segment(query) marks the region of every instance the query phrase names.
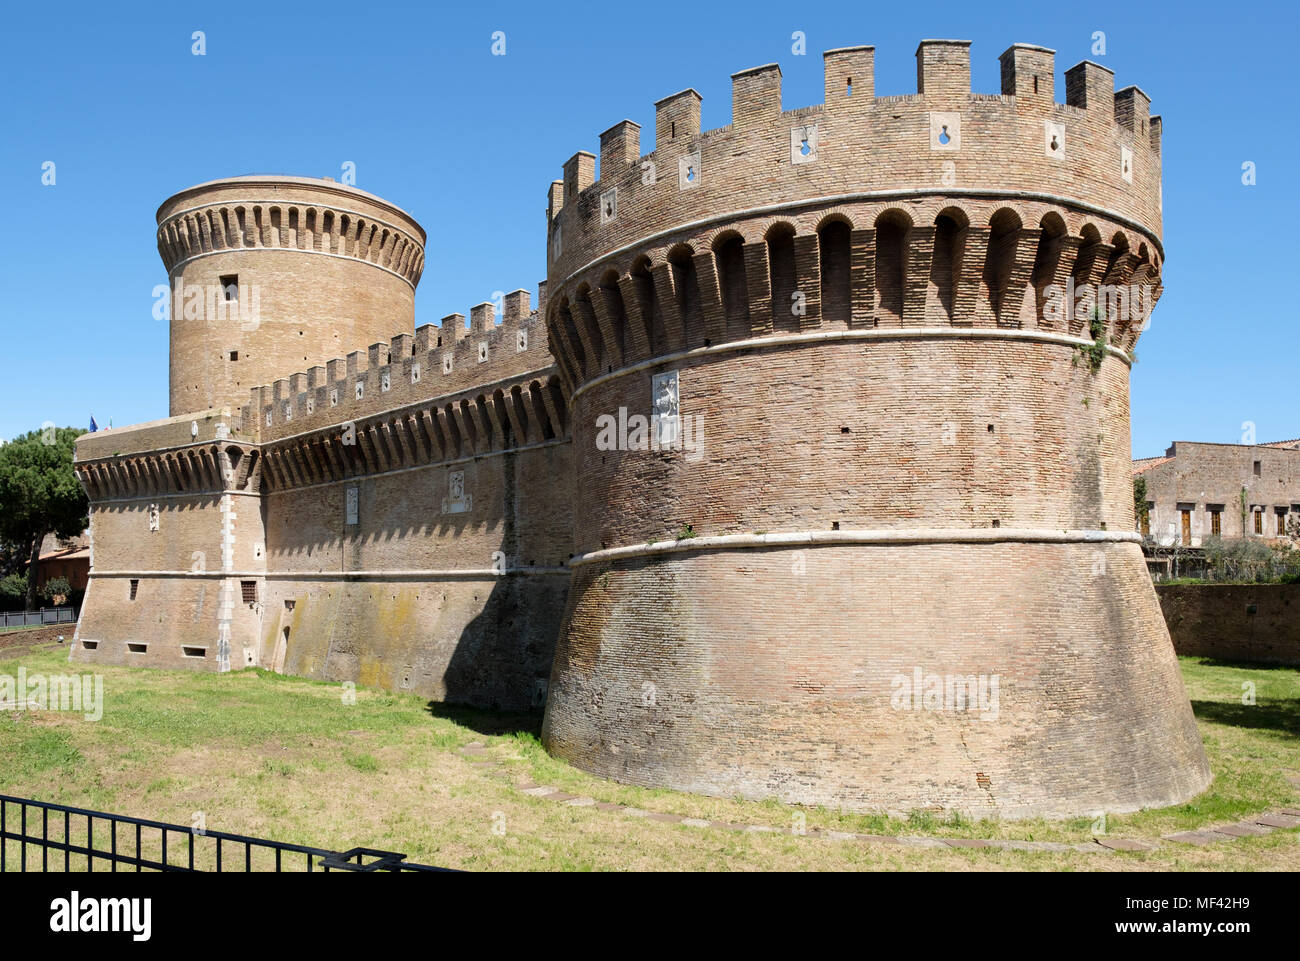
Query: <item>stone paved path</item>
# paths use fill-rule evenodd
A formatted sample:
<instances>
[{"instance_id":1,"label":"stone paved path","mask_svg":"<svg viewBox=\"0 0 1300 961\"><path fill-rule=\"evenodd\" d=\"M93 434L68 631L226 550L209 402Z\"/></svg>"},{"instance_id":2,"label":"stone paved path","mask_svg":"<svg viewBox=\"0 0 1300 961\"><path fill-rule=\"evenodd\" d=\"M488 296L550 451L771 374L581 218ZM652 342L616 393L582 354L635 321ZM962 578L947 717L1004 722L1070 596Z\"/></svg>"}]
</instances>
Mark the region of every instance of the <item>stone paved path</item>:
<instances>
[{"instance_id":1,"label":"stone paved path","mask_svg":"<svg viewBox=\"0 0 1300 961\"><path fill-rule=\"evenodd\" d=\"M474 742L459 749L463 757L493 768L517 790L534 798L575 807L589 807L626 816L699 829L721 830L739 833L786 833L833 841L854 841L910 847L992 849L1059 852L1072 850L1088 853L1108 853L1116 851L1153 851L1161 846L1156 840L1095 836L1091 841L1073 844L1059 842L927 837L914 835L882 836L838 831L814 827L799 832L789 827L721 822L651 811L567 793L555 787L528 782L516 783L487 752L484 743ZM1241 837L1266 835L1274 831L1300 828L1300 807L1290 807L1260 814L1238 823L1164 835L1161 840L1179 844L1202 846L1235 840ZM1300 776L1287 780L1300 787Z\"/></svg>"}]
</instances>

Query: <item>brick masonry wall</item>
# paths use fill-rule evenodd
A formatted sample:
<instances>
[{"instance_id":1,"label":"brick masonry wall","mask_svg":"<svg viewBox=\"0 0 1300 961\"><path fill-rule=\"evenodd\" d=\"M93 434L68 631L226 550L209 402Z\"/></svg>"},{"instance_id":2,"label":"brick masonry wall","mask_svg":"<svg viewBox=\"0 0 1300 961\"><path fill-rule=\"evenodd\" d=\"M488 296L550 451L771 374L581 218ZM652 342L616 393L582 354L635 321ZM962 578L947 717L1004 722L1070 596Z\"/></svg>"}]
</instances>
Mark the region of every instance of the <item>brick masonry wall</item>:
<instances>
[{"instance_id":1,"label":"brick masonry wall","mask_svg":"<svg viewBox=\"0 0 1300 961\"><path fill-rule=\"evenodd\" d=\"M764 67L733 75L733 125L701 134L693 90L659 102L656 151L638 162L635 131L625 122L602 135L601 180L592 154L576 154L551 192L547 329L569 395L578 501L573 583L557 652L543 735L547 749L585 769L632 783L866 810L928 808L1014 817L1128 810L1185 800L1211 778L1133 526L1127 356L1143 327L1136 312L1105 311L1096 344L1088 315L1063 316L1048 308L1052 286L1129 286L1160 294L1159 132L1137 88L1114 93L1108 72L1088 65L1067 72L1067 105L1053 104L1051 51L1017 45L1003 57L1003 96L971 95L966 44L927 41L918 52L918 96L874 98L869 47L828 53L826 106L781 113L778 70ZM912 675L999 678L1008 692L995 716L962 709L910 710L891 704L893 682ZM674 410L695 445L669 451L611 450L601 423L655 411ZM936 115L954 135L951 146L934 146Z\"/></svg>"},{"instance_id":2,"label":"brick masonry wall","mask_svg":"<svg viewBox=\"0 0 1300 961\"><path fill-rule=\"evenodd\" d=\"M542 705L569 580L565 562L571 550L572 514L568 490L556 481L572 473L568 442L558 442L538 449L487 456L463 462L267 495L269 580L260 636L260 663L292 674L418 692L434 699L510 709L538 709ZM452 471L462 473L470 506L462 513L442 513ZM346 490L358 488L357 525L347 525Z\"/></svg>"},{"instance_id":3,"label":"brick masonry wall","mask_svg":"<svg viewBox=\"0 0 1300 961\"><path fill-rule=\"evenodd\" d=\"M578 500L589 506L577 516L575 546L579 553L673 537L689 525L702 536L790 530L973 528L1133 529L1128 449L1128 366L1116 359L1107 360L1097 375L1074 364L1074 348L1059 344L873 340L856 343L810 343L759 348L656 365L599 383L577 396L573 413ZM652 378L664 370L678 372L681 415L690 418L693 449L601 451L596 443L599 417L652 413Z\"/></svg>"},{"instance_id":4,"label":"brick masonry wall","mask_svg":"<svg viewBox=\"0 0 1300 961\"><path fill-rule=\"evenodd\" d=\"M249 581L260 587L264 570L262 516L258 497L247 492L229 493L214 491L190 495L149 495L92 502L90 521L94 543L91 574L71 656L74 661L217 671L222 622L227 620L231 667L250 665L261 614L256 604L244 603L241 582ZM158 507L158 530L150 530L150 506Z\"/></svg>"},{"instance_id":5,"label":"brick masonry wall","mask_svg":"<svg viewBox=\"0 0 1300 961\"><path fill-rule=\"evenodd\" d=\"M296 471L263 475L247 461L282 458L272 444L248 446L243 471L232 470L219 488L191 493L135 489L160 471L153 462L213 441L149 450L150 444L189 436L189 421L174 420L90 437L80 471L100 471L91 482L92 575L71 659L77 662L208 670L221 670L220 639L227 638L227 668L259 666L316 678L413 691L441 700L518 710L541 709L569 579L565 562L571 552L570 449L567 438L524 435L525 449L445 451L449 458L309 481ZM448 505L453 472L463 477L464 502ZM357 490L356 525L348 524L347 489ZM183 482L203 484L211 474L180 472ZM157 530L151 530L152 507L157 507ZM134 452L114 457L109 446Z\"/></svg>"},{"instance_id":6,"label":"brick masonry wall","mask_svg":"<svg viewBox=\"0 0 1300 961\"><path fill-rule=\"evenodd\" d=\"M83 442L77 455L100 547L80 635L103 643L74 657L133 663L126 642L149 635L148 663L190 667L175 653L209 582L219 590L218 613L192 631L228 644L228 661L511 709L546 705L547 748L585 768L635 783L866 809L930 807L1011 816L1127 810L1189 798L1210 776L1132 526L1127 363L1141 326L1111 313L1095 351L1088 320L1047 310L1050 285L1106 283L1160 290L1159 125L1137 87L1115 92L1109 70L1085 64L1067 71L1066 104L1054 104L1052 52L1019 44L1004 54L1001 95L972 95L966 44L926 41L918 51L918 95L875 98L870 47L828 52L825 105L782 112L778 70L762 67L734 75L733 124L701 134L698 95L687 90L657 104L655 153L642 159L635 124L620 123L601 137L601 155L576 153L549 194L547 282L535 315L520 291L506 297L501 326L487 304L409 332L407 295L420 277L424 231L382 199L300 178L238 178L185 190L159 210L159 248L168 269L208 280L228 267L276 280L275 317L251 331L234 363L208 327L173 328L173 412L187 406L185 385L214 411ZM652 377L669 372L702 450L645 453L597 446L599 416L650 412ZM1005 681L996 712L912 710L890 703L895 680L913 671ZM223 560L209 581L184 571L184 556L217 546ZM332 344L332 317L358 317L354 344ZM235 397L230 373L250 349L248 390ZM157 607L124 596L134 568ZM155 502L167 547L146 529Z\"/></svg>"},{"instance_id":7,"label":"brick masonry wall","mask_svg":"<svg viewBox=\"0 0 1300 961\"><path fill-rule=\"evenodd\" d=\"M158 244L172 287L170 349L170 406L172 415L245 403L251 388L380 341L386 343L393 332L413 327L414 293L422 269L424 232L407 213L366 192L325 181L288 177L242 177L192 187L169 198L158 210ZM256 315L222 316L214 301L196 318L188 312L186 296L176 297L177 285L213 291L228 276L237 275L245 310L256 296Z\"/></svg>"},{"instance_id":8,"label":"brick masonry wall","mask_svg":"<svg viewBox=\"0 0 1300 961\"><path fill-rule=\"evenodd\" d=\"M1207 657L1225 661L1259 662L1300 666L1300 584L1270 584L1266 585L1160 585L1155 588L1177 654Z\"/></svg>"},{"instance_id":9,"label":"brick masonry wall","mask_svg":"<svg viewBox=\"0 0 1300 961\"><path fill-rule=\"evenodd\" d=\"M566 164L564 180L552 191L549 272L553 281L564 280L594 259L656 233L747 208L865 192L928 193L949 186L962 190L991 192L1009 199L1018 191L1044 194L1115 213L1148 230L1152 240L1160 235L1160 120L1149 116L1149 99L1135 86L1116 92L1110 70L1086 63L1071 69L1079 84L1067 84L1066 103L1054 103L1054 56L1046 50L1005 78L1001 95L971 93L968 46L956 44L928 58L918 49L918 72L934 74L931 84L920 78L918 94L876 98L873 89L874 49L869 47L826 53L826 103L782 112L779 67L733 76L733 124L701 133L698 95L691 89L659 102L655 151L640 157L639 128L626 122L603 134L599 181L594 154L578 154ZM792 129L817 126L815 160L792 162ZM935 114L957 115L956 138L946 147L931 140ZM1046 123L1065 125L1062 155L1047 156ZM685 186L679 176L681 162L698 156L697 179ZM616 215L602 217L602 196L617 188ZM1131 181L1123 171L1124 150L1132 151ZM654 165L653 183L646 182L646 163Z\"/></svg>"},{"instance_id":10,"label":"brick masonry wall","mask_svg":"<svg viewBox=\"0 0 1300 961\"><path fill-rule=\"evenodd\" d=\"M723 796L766 797L854 810L906 811L931 805L968 814L1012 817L1126 810L1169 804L1203 790L1210 777L1172 650L1137 545L930 545L865 547L825 546L804 550L707 551L579 568L575 576L565 633L560 638L543 736L549 749L586 770L626 782ZM918 709L893 705L897 677L911 679L918 668L927 676L981 675L1000 679L997 712Z\"/></svg>"}]
</instances>

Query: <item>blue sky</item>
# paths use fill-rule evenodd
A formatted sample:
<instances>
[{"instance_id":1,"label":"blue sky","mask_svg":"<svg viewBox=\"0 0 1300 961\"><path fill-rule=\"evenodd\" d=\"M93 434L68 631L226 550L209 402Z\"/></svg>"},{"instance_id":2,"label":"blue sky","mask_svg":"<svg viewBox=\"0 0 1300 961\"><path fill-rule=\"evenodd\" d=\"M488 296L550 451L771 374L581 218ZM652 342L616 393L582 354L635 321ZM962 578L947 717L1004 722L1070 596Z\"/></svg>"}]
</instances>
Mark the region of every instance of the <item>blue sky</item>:
<instances>
[{"instance_id":1,"label":"blue sky","mask_svg":"<svg viewBox=\"0 0 1300 961\"><path fill-rule=\"evenodd\" d=\"M971 39L973 90L999 92L998 54L1017 41L1056 49L1057 96L1063 98L1063 70L1084 58L1113 68L1118 86L1140 84L1164 119L1165 293L1142 340L1132 382L1134 455L1157 454L1176 438L1237 442L1249 420L1261 441L1300 436L1300 335L1295 304L1275 289L1295 276L1291 237L1297 219L1296 8L1279 3L1124 4L1093 11L1080 4L1007 3L845 4L464 4L450 10L432 4L314 3L16 5L7 11L0 51L4 87L0 169L6 223L0 231L0 334L6 355L0 397L0 438L52 421L84 427L90 416L120 426L167 415L167 327L152 317L152 289L167 279L154 245L154 210L172 191L210 179L253 172L340 177L344 162L356 163L357 185L410 210L430 233L416 323L431 322L517 287L533 288L544 275L544 194L566 158L580 148L598 152L598 133L627 116L643 125L643 151L653 146L653 101L690 85L702 92L705 129L730 122L730 73L773 60L782 65L786 108L822 102L822 49L874 43L877 95L915 92L915 47L921 38ZM491 35L506 34L506 57L491 56ZM807 35L807 56L792 55L793 31ZM206 34L206 56L190 53L196 29ZM55 186L40 182L45 161L56 163ZM1242 164L1255 163L1257 184L1242 185ZM1094 32L1105 32L1106 54L1092 55Z\"/></svg>"}]
</instances>

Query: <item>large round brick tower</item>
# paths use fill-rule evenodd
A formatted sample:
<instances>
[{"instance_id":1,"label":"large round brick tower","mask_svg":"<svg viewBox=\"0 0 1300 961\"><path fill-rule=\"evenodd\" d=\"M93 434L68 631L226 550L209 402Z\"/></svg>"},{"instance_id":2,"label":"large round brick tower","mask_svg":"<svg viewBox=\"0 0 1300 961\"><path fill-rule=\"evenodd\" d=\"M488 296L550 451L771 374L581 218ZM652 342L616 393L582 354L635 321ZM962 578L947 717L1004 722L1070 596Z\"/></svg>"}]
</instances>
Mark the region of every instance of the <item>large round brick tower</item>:
<instances>
[{"instance_id":1,"label":"large round brick tower","mask_svg":"<svg viewBox=\"0 0 1300 961\"><path fill-rule=\"evenodd\" d=\"M165 201L157 212L159 252L168 271L171 290L170 372L170 414L174 415L227 406L237 409L248 401L249 389L379 342L387 343L393 332L414 327L414 292L423 268L425 233L409 214L375 195L331 181L289 176L244 176L213 181L183 190Z\"/></svg>"},{"instance_id":2,"label":"large round brick tower","mask_svg":"<svg viewBox=\"0 0 1300 961\"><path fill-rule=\"evenodd\" d=\"M1011 817L1123 811L1184 800L1205 788L1211 776L1135 531L1130 470L1129 373L1142 315L1158 295L1162 267L1159 122L1140 88L1114 90L1111 72L1087 61L1066 71L1065 105L1054 102L1052 50L1017 44L1002 55L1002 96L971 94L968 43L926 40L918 50L918 94L875 98L870 46L825 54L825 105L783 112L776 65L734 74L732 125L701 133L698 93L689 89L657 103L655 152L640 157L638 126L625 120L602 135L599 181L593 154L577 153L550 192L548 331L571 404L576 491L574 576L551 682L543 734L548 750L586 770L634 784L868 810L934 809Z\"/></svg>"}]
</instances>

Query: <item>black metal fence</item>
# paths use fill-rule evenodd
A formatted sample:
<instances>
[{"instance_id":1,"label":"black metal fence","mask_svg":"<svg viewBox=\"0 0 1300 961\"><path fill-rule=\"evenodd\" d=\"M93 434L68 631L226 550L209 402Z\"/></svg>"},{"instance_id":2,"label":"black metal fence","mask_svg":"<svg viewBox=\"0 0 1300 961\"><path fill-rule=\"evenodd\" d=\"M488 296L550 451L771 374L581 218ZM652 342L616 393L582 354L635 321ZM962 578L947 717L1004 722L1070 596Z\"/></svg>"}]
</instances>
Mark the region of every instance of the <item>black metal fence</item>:
<instances>
[{"instance_id":1,"label":"black metal fence","mask_svg":"<svg viewBox=\"0 0 1300 961\"><path fill-rule=\"evenodd\" d=\"M76 622L76 609L70 605L61 607L45 608L33 611L0 612L0 628L12 627L63 624L72 624Z\"/></svg>"},{"instance_id":2,"label":"black metal fence","mask_svg":"<svg viewBox=\"0 0 1300 961\"><path fill-rule=\"evenodd\" d=\"M0 873L36 871L118 871L120 865L124 870L246 872L336 871L437 872L449 869L407 862L404 854L363 848L341 852L112 814L0 794Z\"/></svg>"}]
</instances>

